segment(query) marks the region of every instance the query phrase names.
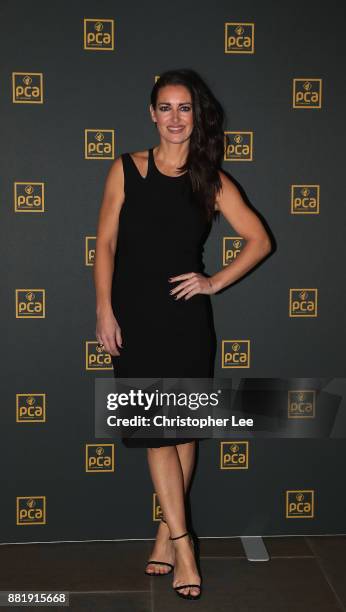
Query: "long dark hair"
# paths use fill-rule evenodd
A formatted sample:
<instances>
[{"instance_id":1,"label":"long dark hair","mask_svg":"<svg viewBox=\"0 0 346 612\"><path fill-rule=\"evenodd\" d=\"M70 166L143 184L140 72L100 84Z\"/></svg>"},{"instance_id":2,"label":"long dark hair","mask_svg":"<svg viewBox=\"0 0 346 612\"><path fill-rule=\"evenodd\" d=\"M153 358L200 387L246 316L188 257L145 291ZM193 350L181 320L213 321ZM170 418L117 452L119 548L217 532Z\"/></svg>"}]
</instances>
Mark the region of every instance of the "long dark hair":
<instances>
[{"instance_id":1,"label":"long dark hair","mask_svg":"<svg viewBox=\"0 0 346 612\"><path fill-rule=\"evenodd\" d=\"M174 70L167 70L160 75L152 89L150 99L152 105L155 110L159 89L167 85L184 85L190 92L192 101L193 117L194 124L190 139L188 156L185 165L178 167L181 172L189 171L193 194L197 202L205 211L208 222L219 216L219 212L214 209L216 196L222 185L218 171L221 167L224 154L224 130L223 125L225 118L225 113L220 103L215 97L208 86L198 73L191 69L178 69Z\"/></svg>"}]
</instances>

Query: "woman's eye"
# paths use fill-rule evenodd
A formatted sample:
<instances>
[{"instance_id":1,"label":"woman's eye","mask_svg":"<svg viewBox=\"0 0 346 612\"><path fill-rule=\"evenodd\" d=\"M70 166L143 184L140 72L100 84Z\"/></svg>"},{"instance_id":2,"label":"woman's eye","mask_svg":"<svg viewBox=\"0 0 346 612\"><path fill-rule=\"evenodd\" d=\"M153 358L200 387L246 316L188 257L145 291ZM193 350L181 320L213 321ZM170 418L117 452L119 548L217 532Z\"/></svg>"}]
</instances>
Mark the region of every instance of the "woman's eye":
<instances>
[{"instance_id":1,"label":"woman's eye","mask_svg":"<svg viewBox=\"0 0 346 612\"><path fill-rule=\"evenodd\" d=\"M179 108L181 109L179 110L183 110L184 112L192 110L191 109L191 107L187 106L183 106ZM160 111L166 111L171 109L167 106L161 106L160 109Z\"/></svg>"}]
</instances>

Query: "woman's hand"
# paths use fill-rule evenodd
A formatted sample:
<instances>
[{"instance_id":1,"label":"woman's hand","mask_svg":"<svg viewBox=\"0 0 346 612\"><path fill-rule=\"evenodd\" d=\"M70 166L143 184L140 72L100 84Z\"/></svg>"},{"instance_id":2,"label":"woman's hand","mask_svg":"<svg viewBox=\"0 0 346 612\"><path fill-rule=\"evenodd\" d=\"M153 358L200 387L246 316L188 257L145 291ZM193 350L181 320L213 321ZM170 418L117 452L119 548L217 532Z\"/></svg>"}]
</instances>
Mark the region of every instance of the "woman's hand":
<instances>
[{"instance_id":1,"label":"woman's hand","mask_svg":"<svg viewBox=\"0 0 346 612\"><path fill-rule=\"evenodd\" d=\"M185 281L180 283L170 291L170 295L175 295L175 299L180 299L183 295L185 300L189 299L196 294L214 294L217 289L213 286L212 279L209 278L200 273L191 272L189 273L183 274L169 278L169 282L181 280Z\"/></svg>"},{"instance_id":2,"label":"woman's hand","mask_svg":"<svg viewBox=\"0 0 346 612\"><path fill-rule=\"evenodd\" d=\"M115 317L111 308L106 311L104 311L97 315L96 333L96 337L99 343L103 346L105 351L115 356L120 356L119 348L122 348L122 340L121 329Z\"/></svg>"}]
</instances>

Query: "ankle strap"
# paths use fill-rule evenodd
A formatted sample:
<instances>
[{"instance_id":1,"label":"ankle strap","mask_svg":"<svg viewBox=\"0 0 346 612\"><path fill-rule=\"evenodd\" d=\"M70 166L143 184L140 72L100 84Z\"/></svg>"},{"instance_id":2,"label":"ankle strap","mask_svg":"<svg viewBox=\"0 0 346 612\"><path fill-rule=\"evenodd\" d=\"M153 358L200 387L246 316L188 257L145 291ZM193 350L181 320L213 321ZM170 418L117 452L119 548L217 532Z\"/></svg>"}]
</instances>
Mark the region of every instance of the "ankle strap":
<instances>
[{"instance_id":1,"label":"ankle strap","mask_svg":"<svg viewBox=\"0 0 346 612\"><path fill-rule=\"evenodd\" d=\"M181 535L176 537L171 537L168 539L172 540L176 540L181 538L187 535L189 535L189 532L186 532Z\"/></svg>"}]
</instances>

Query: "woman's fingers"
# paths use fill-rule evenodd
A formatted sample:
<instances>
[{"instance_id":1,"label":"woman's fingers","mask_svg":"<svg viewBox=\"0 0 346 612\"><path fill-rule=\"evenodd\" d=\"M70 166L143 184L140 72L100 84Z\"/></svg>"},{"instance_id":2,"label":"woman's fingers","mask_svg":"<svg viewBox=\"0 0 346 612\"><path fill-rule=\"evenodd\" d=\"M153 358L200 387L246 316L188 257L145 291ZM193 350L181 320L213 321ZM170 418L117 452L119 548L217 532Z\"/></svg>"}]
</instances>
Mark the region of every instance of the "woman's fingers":
<instances>
[{"instance_id":1,"label":"woman's fingers","mask_svg":"<svg viewBox=\"0 0 346 612\"><path fill-rule=\"evenodd\" d=\"M121 347L119 348L122 348L122 336L120 327L117 327L115 333L115 337L117 345Z\"/></svg>"},{"instance_id":2,"label":"woman's fingers","mask_svg":"<svg viewBox=\"0 0 346 612\"><path fill-rule=\"evenodd\" d=\"M186 278L188 279L182 282L181 282L169 292L177 299L185 296L185 299L188 299L197 293L210 294L214 293L214 290L209 278L200 273L189 273L186 275L180 275L180 277L174 277L175 280Z\"/></svg>"},{"instance_id":3,"label":"woman's fingers","mask_svg":"<svg viewBox=\"0 0 346 612\"><path fill-rule=\"evenodd\" d=\"M120 328L116 328L115 332L114 337L110 336L111 335L102 334L102 337L99 333L97 336L98 341L104 351L109 353L112 355L120 355L119 348L122 348L122 341L121 332Z\"/></svg>"},{"instance_id":4,"label":"woman's fingers","mask_svg":"<svg viewBox=\"0 0 346 612\"><path fill-rule=\"evenodd\" d=\"M120 354L115 342L113 338L113 342L110 337L103 335L102 339L98 340L100 344L103 351L112 355L118 355Z\"/></svg>"}]
</instances>

